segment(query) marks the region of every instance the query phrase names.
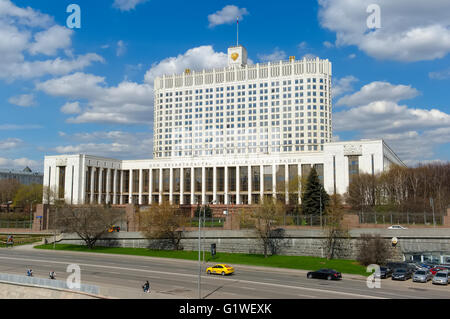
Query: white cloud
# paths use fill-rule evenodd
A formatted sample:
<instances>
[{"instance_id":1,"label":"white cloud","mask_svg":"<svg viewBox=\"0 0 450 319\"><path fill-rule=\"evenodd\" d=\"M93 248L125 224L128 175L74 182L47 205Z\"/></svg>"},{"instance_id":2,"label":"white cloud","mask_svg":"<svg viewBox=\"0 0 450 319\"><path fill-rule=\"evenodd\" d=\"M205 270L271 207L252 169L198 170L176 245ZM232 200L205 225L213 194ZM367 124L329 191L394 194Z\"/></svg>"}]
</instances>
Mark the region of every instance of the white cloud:
<instances>
[{"instance_id":1,"label":"white cloud","mask_svg":"<svg viewBox=\"0 0 450 319\"><path fill-rule=\"evenodd\" d=\"M232 5L227 5L222 9L213 14L209 15L208 17L209 23L209 27L211 28L217 26L217 25L228 24L238 21L237 20L238 17L240 21L243 20L243 16L249 14L246 8L240 8L236 6Z\"/></svg>"},{"instance_id":2,"label":"white cloud","mask_svg":"<svg viewBox=\"0 0 450 319\"><path fill-rule=\"evenodd\" d=\"M119 40L117 43L116 55L119 57L124 55L126 53L127 49L126 45L123 40Z\"/></svg>"},{"instance_id":3,"label":"white cloud","mask_svg":"<svg viewBox=\"0 0 450 319\"><path fill-rule=\"evenodd\" d=\"M135 9L135 7L139 4L141 4L146 2L149 0L114 0L113 6L121 11L129 11Z\"/></svg>"},{"instance_id":4,"label":"white cloud","mask_svg":"<svg viewBox=\"0 0 450 319\"><path fill-rule=\"evenodd\" d=\"M349 55L348 58L351 59L352 59L356 58L356 54L353 53Z\"/></svg>"},{"instance_id":5,"label":"white cloud","mask_svg":"<svg viewBox=\"0 0 450 319\"><path fill-rule=\"evenodd\" d=\"M307 49L308 49L308 45L306 41L303 41L297 45L298 50L303 51Z\"/></svg>"},{"instance_id":6,"label":"white cloud","mask_svg":"<svg viewBox=\"0 0 450 319\"><path fill-rule=\"evenodd\" d=\"M328 41L324 41L323 44L326 48L333 48L334 46L334 44Z\"/></svg>"},{"instance_id":7,"label":"white cloud","mask_svg":"<svg viewBox=\"0 0 450 319\"><path fill-rule=\"evenodd\" d=\"M5 150L11 150L16 148L22 145L23 143L24 142L20 139L16 138L7 138L9 139L1 140L0 141L0 150L4 151Z\"/></svg>"},{"instance_id":8,"label":"white cloud","mask_svg":"<svg viewBox=\"0 0 450 319\"><path fill-rule=\"evenodd\" d=\"M373 4L373 0L350 1L346 0L318 0L320 6L319 13L319 19L322 26L336 33L336 45L340 46L347 45L355 45L367 54L378 59L391 60L409 62L427 60L432 60L446 56L450 51L450 2L446 0L412 1L408 0L378 0L377 3L381 9L381 29L369 30L367 26L367 20L370 14L366 12L369 5Z\"/></svg>"},{"instance_id":9,"label":"white cloud","mask_svg":"<svg viewBox=\"0 0 450 319\"><path fill-rule=\"evenodd\" d=\"M26 26L35 27L40 27L44 28L50 26L53 22L53 18L45 14L43 14L29 7L25 8L20 8L16 6L9 0L0 0L0 16L2 19L6 19L14 21Z\"/></svg>"},{"instance_id":10,"label":"white cloud","mask_svg":"<svg viewBox=\"0 0 450 319\"><path fill-rule=\"evenodd\" d=\"M363 89L352 95L343 98L349 100L354 107L343 111L334 113L334 132L338 133L349 131L356 132L358 138L384 138L405 163L412 164L424 159L432 159L435 148L450 142L450 115L438 109L429 109L411 108L406 105L398 105L398 100L413 97L417 93L409 86L401 86L401 90L396 91L397 86L384 84L386 91L382 91L377 96L376 92L369 93L361 93ZM372 83L365 87L377 87L378 84L371 86ZM363 94L367 94L367 99L362 98ZM348 97L356 97L352 99Z\"/></svg>"},{"instance_id":11,"label":"white cloud","mask_svg":"<svg viewBox=\"0 0 450 319\"><path fill-rule=\"evenodd\" d=\"M81 113L81 109L80 104L79 102L75 102L71 103L68 102L61 107L61 112L67 114L77 114Z\"/></svg>"},{"instance_id":12,"label":"white cloud","mask_svg":"<svg viewBox=\"0 0 450 319\"><path fill-rule=\"evenodd\" d=\"M42 14L35 10L29 7L25 9L17 7L10 0L0 0L0 78L10 82L20 78L30 79L43 76L48 74L53 75L62 75L76 70L80 70L90 65L94 62L102 62L103 60L98 54L90 53L73 57L71 46L71 38L73 31L61 26L55 24L50 16ZM68 55L65 59L60 57L49 59L38 59L39 54L46 55L53 55L57 54L59 50L63 50Z\"/></svg>"},{"instance_id":13,"label":"white cloud","mask_svg":"<svg viewBox=\"0 0 450 319\"><path fill-rule=\"evenodd\" d=\"M31 43L29 48L29 52L33 55L39 54L39 53L47 55L55 55L59 49L65 49L71 47L71 37L74 32L70 29L57 25L55 25L50 28L41 32L39 32L34 35L35 42Z\"/></svg>"},{"instance_id":14,"label":"white cloud","mask_svg":"<svg viewBox=\"0 0 450 319\"><path fill-rule=\"evenodd\" d=\"M133 133L121 131L97 131L99 132L82 133L78 133L71 135L64 134L64 138L71 140L78 143L62 146L58 146L52 150L60 154L84 154L104 156L120 159L147 159L152 158L153 148L153 137L151 133L147 132ZM139 141L139 147L136 147L136 141Z\"/></svg>"},{"instance_id":15,"label":"white cloud","mask_svg":"<svg viewBox=\"0 0 450 319\"><path fill-rule=\"evenodd\" d=\"M34 95L32 94L22 94L24 95L14 96L8 99L8 102L12 104L24 107L27 107L32 106L36 104L34 100Z\"/></svg>"},{"instance_id":16,"label":"white cloud","mask_svg":"<svg viewBox=\"0 0 450 319\"><path fill-rule=\"evenodd\" d=\"M441 71L430 72L429 74L429 78L438 80L442 80L449 79L450 77L450 68L448 68Z\"/></svg>"},{"instance_id":17,"label":"white cloud","mask_svg":"<svg viewBox=\"0 0 450 319\"><path fill-rule=\"evenodd\" d=\"M145 77L145 82L153 85L153 81L157 76L176 74L182 73L187 68L194 70L208 69L219 68L227 66L228 60L227 54L220 52L215 52L212 46L202 46L190 49L183 54L181 54L176 57L167 58L156 64L152 65L151 69L146 72Z\"/></svg>"},{"instance_id":18,"label":"white cloud","mask_svg":"<svg viewBox=\"0 0 450 319\"><path fill-rule=\"evenodd\" d=\"M357 106L368 104L374 101L388 101L397 102L403 100L411 99L419 95L418 91L410 86L402 85L393 85L387 82L382 82L376 81L362 87L359 92L349 95L343 97L337 101L336 105Z\"/></svg>"},{"instance_id":19,"label":"white cloud","mask_svg":"<svg viewBox=\"0 0 450 319\"><path fill-rule=\"evenodd\" d=\"M278 62L278 61L286 59L287 57L286 53L282 50L281 51L278 47L276 48L275 48L273 52L269 54L259 54L257 55L259 60L263 62Z\"/></svg>"},{"instance_id":20,"label":"white cloud","mask_svg":"<svg viewBox=\"0 0 450 319\"><path fill-rule=\"evenodd\" d=\"M26 158L22 158L12 159L8 158L0 157L0 167L1 167L9 169L24 168L28 166L34 170L37 168L41 168L41 164L37 161Z\"/></svg>"},{"instance_id":21,"label":"white cloud","mask_svg":"<svg viewBox=\"0 0 450 319\"><path fill-rule=\"evenodd\" d=\"M343 94L348 92L353 91L353 83L358 81L358 79L351 75L338 79L333 79L332 92L333 98L337 97Z\"/></svg>"},{"instance_id":22,"label":"white cloud","mask_svg":"<svg viewBox=\"0 0 450 319\"><path fill-rule=\"evenodd\" d=\"M227 57L226 53L215 52L212 46L201 46L187 51L175 57L168 58L154 65L146 72L143 83L124 81L115 86L108 86L104 77L97 76L80 72L39 83L35 87L50 95L62 97L72 100L86 100L86 105L82 110L80 114L74 117L70 117L67 121L71 123L105 123L128 124L140 124L153 125L153 105L154 101L153 90L153 83L155 78L164 74L182 73L187 67L193 70L223 67L227 66Z\"/></svg>"}]
</instances>

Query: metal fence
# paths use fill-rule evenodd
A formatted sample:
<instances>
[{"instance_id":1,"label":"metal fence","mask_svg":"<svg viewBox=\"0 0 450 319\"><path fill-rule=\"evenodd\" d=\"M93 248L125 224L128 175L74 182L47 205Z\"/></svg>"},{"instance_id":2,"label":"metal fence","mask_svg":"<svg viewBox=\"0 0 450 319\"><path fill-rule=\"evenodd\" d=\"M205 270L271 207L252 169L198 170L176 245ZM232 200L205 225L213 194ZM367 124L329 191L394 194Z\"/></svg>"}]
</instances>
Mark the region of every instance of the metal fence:
<instances>
[{"instance_id":1,"label":"metal fence","mask_svg":"<svg viewBox=\"0 0 450 319\"><path fill-rule=\"evenodd\" d=\"M16 228L27 229L31 228L32 221L31 223L29 220L23 221L25 220L0 220L0 228Z\"/></svg>"},{"instance_id":2,"label":"metal fence","mask_svg":"<svg viewBox=\"0 0 450 319\"><path fill-rule=\"evenodd\" d=\"M99 287L94 285L90 285L82 284L80 285L80 289L70 289L67 285L66 281L57 280L53 280L44 278L31 277L19 275L7 274L0 274L0 282L9 283L28 285L51 288L62 289L77 291L99 295Z\"/></svg>"},{"instance_id":3,"label":"metal fence","mask_svg":"<svg viewBox=\"0 0 450 319\"><path fill-rule=\"evenodd\" d=\"M444 215L438 214L433 215L432 213L412 213L404 212L406 213L390 212L386 213L368 212L358 212L359 220L360 224L390 224L392 225L399 224L416 225L414 224L423 225L442 225L444 220Z\"/></svg>"},{"instance_id":4,"label":"metal fence","mask_svg":"<svg viewBox=\"0 0 450 319\"><path fill-rule=\"evenodd\" d=\"M214 228L223 228L225 222L225 218L206 217L204 221L202 217L201 219L202 223L201 227ZM195 217L193 218L192 218L188 221L188 225L191 227L198 227L199 225L199 218Z\"/></svg>"},{"instance_id":5,"label":"metal fence","mask_svg":"<svg viewBox=\"0 0 450 319\"><path fill-rule=\"evenodd\" d=\"M285 215L283 218L283 226L318 226L325 225L327 222L327 216L323 215L322 216L318 215Z\"/></svg>"}]
</instances>

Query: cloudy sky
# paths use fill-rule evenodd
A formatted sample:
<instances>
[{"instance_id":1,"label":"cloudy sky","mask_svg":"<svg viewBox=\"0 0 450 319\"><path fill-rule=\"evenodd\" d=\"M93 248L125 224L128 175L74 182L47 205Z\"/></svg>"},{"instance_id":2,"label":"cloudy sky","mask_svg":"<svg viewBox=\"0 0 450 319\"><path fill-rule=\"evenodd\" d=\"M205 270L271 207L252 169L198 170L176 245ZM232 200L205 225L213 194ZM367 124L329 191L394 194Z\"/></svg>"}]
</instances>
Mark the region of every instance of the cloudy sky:
<instances>
[{"instance_id":1,"label":"cloudy sky","mask_svg":"<svg viewBox=\"0 0 450 319\"><path fill-rule=\"evenodd\" d=\"M225 66L227 47L236 43L236 16L240 17L240 43L245 45L253 63L287 59L289 55L327 58L333 62L334 89L334 132L336 140L383 138L408 165L424 162L450 160L450 0L358 0L278 1L272 2L203 0L189 1L135 0L0 0L0 168L22 168L26 165L42 171L44 155L83 153L125 159L144 159L152 157L153 79L161 74L182 72L185 68L198 69ZM78 4L81 10L81 28L67 28L67 6L73 3ZM367 21L375 23L367 9L374 3L380 7L380 28L369 29Z\"/></svg>"}]
</instances>

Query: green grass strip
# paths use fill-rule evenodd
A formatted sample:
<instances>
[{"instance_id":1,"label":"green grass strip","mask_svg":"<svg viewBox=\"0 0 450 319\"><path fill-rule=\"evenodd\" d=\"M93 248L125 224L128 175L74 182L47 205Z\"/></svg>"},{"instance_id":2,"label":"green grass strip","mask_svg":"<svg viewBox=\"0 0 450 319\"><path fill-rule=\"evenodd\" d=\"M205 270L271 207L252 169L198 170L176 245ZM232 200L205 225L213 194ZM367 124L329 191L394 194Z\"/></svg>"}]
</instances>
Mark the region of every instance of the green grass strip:
<instances>
[{"instance_id":1,"label":"green grass strip","mask_svg":"<svg viewBox=\"0 0 450 319\"><path fill-rule=\"evenodd\" d=\"M365 276L370 275L366 271L365 267L360 265L357 261L336 259L332 260L328 260L324 258L304 256L283 256L277 255L266 258L262 255L247 254L229 253L218 252L216 256L212 258L210 253L206 251L205 256L208 262L217 263L236 264L258 266L284 268L290 269L315 270L322 268L332 268L346 274L353 274ZM173 251L151 250L144 248L99 247L96 247L92 250L84 246L65 244L56 244L56 250L87 252L115 254L154 257L193 260L198 260L198 251ZM33 247L39 249L54 249L52 244L48 244Z\"/></svg>"}]
</instances>

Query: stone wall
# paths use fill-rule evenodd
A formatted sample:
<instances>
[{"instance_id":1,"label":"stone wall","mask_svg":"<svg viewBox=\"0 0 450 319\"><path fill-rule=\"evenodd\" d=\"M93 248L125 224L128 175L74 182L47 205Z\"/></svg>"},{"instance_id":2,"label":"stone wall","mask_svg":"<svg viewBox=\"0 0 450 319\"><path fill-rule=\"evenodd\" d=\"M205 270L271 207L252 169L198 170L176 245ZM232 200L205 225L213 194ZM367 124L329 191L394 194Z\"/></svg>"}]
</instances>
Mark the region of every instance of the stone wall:
<instances>
[{"instance_id":1,"label":"stone wall","mask_svg":"<svg viewBox=\"0 0 450 319\"><path fill-rule=\"evenodd\" d=\"M376 229L358 229L349 231L349 239L345 240L346 246L340 254L340 258L356 259L361 234L377 234L389 241L394 237L399 238L399 243L393 251L398 259L405 253L415 252L438 251L450 252L450 232L445 229L416 229L398 230ZM326 251L325 241L326 237L321 229L309 230L286 230L282 237L275 239L275 246L279 255L292 255L325 257ZM237 231L225 230L208 230L201 234L205 237L205 248L208 252L212 243L216 243L218 252L263 254L263 247L255 232L251 230L241 230ZM150 241L143 237L141 233L119 233L109 234L97 243L101 246L126 247L137 248L146 248L158 246L155 240ZM184 249L194 251L198 250L198 231L185 232L181 243ZM84 244L76 235L65 234L61 243Z\"/></svg>"}]
</instances>

